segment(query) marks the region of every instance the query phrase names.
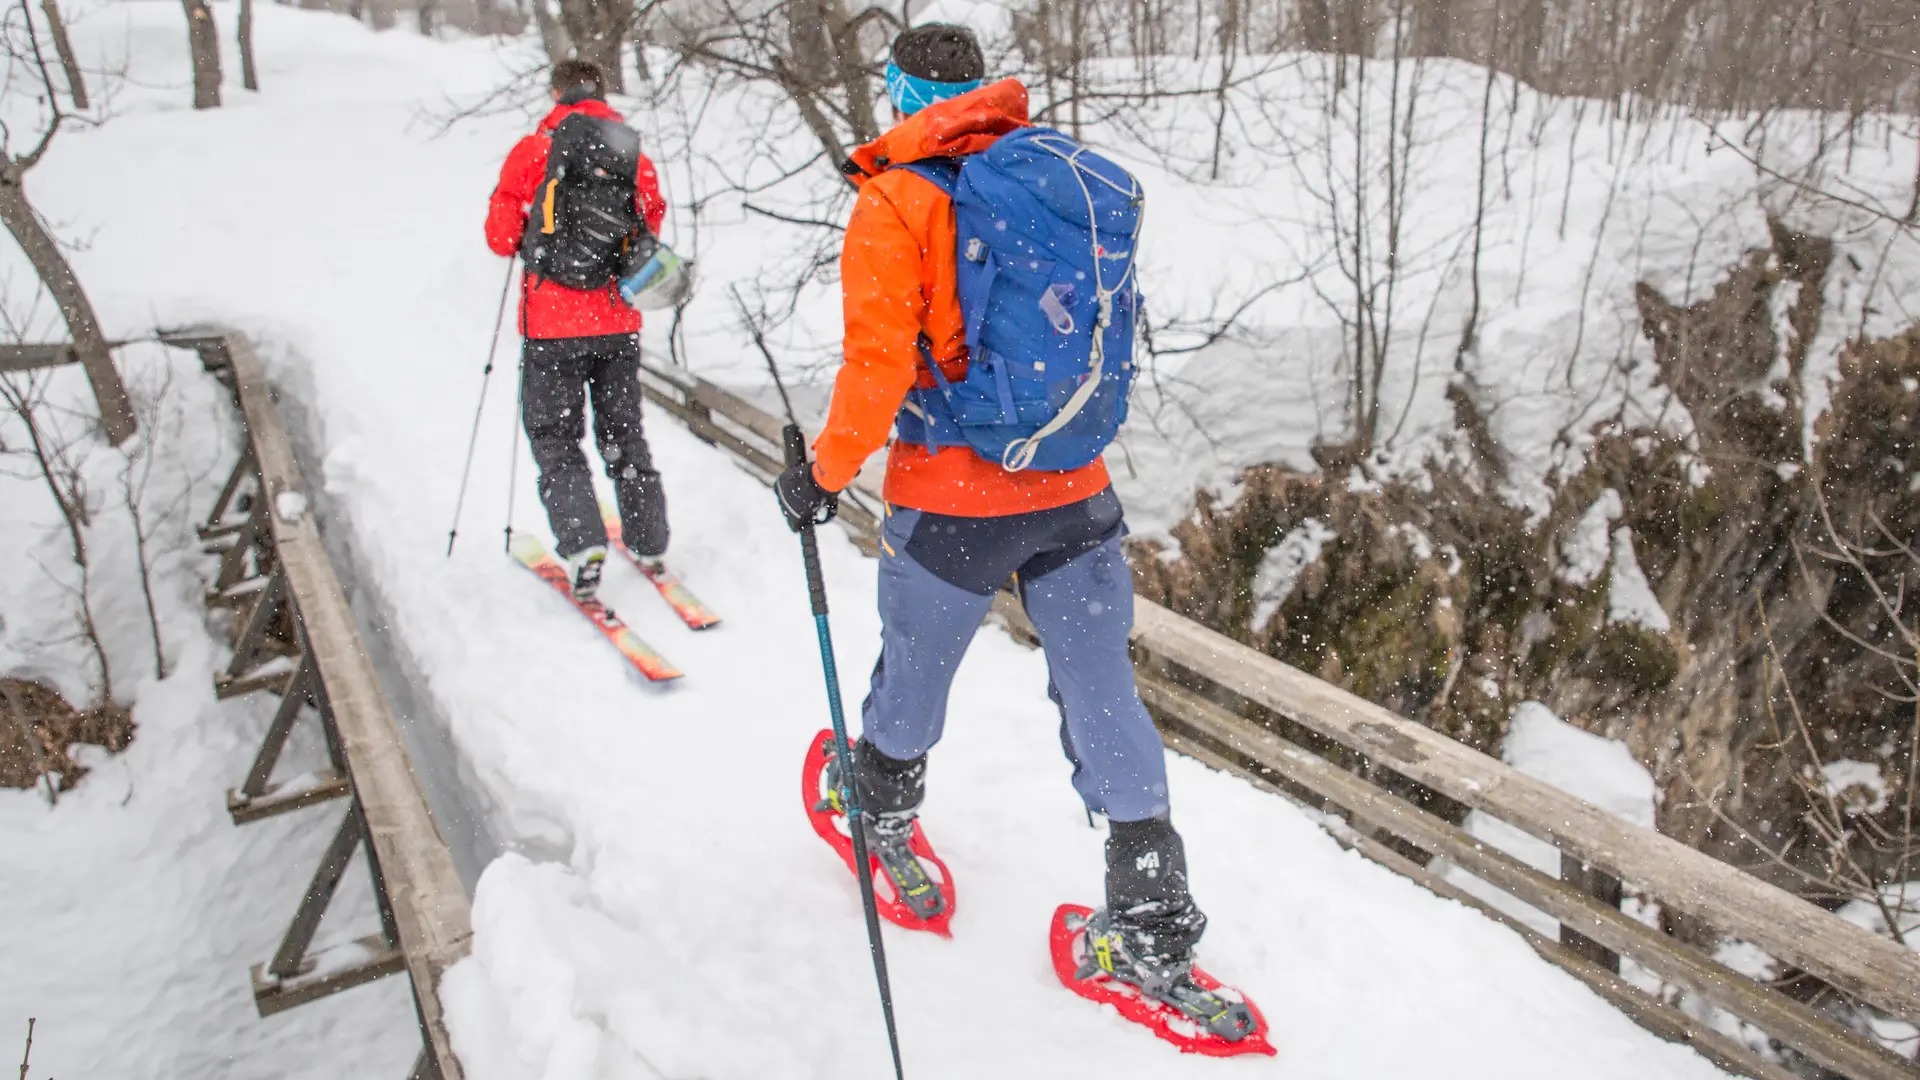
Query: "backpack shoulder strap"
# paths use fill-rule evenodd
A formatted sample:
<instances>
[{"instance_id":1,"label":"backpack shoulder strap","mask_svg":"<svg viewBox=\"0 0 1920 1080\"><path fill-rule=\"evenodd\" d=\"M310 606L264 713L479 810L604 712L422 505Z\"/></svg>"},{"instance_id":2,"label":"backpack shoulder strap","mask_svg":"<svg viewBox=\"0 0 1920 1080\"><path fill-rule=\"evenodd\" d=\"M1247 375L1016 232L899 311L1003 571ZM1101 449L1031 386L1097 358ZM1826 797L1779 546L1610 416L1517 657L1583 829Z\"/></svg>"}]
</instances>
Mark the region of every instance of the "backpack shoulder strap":
<instances>
[{"instance_id":1,"label":"backpack shoulder strap","mask_svg":"<svg viewBox=\"0 0 1920 1080\"><path fill-rule=\"evenodd\" d=\"M894 166L922 177L935 185L951 198L955 193L961 167L961 160L956 157L929 158Z\"/></svg>"}]
</instances>

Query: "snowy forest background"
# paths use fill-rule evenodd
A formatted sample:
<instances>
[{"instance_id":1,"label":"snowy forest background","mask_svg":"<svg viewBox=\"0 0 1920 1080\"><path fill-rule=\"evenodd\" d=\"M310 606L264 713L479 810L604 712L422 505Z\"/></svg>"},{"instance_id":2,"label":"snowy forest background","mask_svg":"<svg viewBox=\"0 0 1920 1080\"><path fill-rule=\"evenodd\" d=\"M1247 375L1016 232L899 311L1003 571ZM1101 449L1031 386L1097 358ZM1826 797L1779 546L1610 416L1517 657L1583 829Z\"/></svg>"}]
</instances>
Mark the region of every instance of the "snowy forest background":
<instances>
[{"instance_id":1,"label":"snowy forest background","mask_svg":"<svg viewBox=\"0 0 1920 1080\"><path fill-rule=\"evenodd\" d=\"M323 7L389 35L421 35L445 53L448 90L422 93L406 134L423 161L498 156L472 136L539 115L548 61L578 54L619 72L619 99L661 167L674 209L668 240L700 261L703 287L688 306L648 328L651 355L773 403L748 331L763 332L794 365L802 408L821 413L838 346L837 253L851 194L835 166L887 123L879 77L886 42L904 21L959 20L981 32L995 72L1027 82L1036 120L1072 131L1141 174L1150 194L1144 273L1151 320L1130 429L1109 458L1131 514L1138 588L1186 615L1494 755L1526 702L1625 746L1654 780L1654 824L1665 833L1904 940L1920 922L1920 610L1920 213L1920 1L1907 0L936 0L869 6L850 0L342 0ZM252 42L253 0L172 5L23 1L6 8L0 216L16 240L0 299L11 343L74 342L95 397L44 372L0 372L0 456L15 487L46 503L4 523L35 556L6 580L0 648L0 783L56 793L135 739L132 686L199 662L193 522L226 444L186 418L187 374L157 346L123 350L117 386L107 348L216 305L118 249L103 184L36 184L43 160L177 109L261 110L275 98L279 57ZM157 130L129 144L194 184L193 157ZM477 244L478 208L421 211ZM298 223L220 220L239 239L300 229ZM124 147L83 160L98 173L140 166ZM362 89L349 82L297 92L350 104ZM1716 948L1712 931L1668 915L1668 930ZM189 221L165 236L184 248L199 241ZM350 283L308 292L351 304ZM1920 1036L1887 1036L1911 1057Z\"/></svg>"}]
</instances>

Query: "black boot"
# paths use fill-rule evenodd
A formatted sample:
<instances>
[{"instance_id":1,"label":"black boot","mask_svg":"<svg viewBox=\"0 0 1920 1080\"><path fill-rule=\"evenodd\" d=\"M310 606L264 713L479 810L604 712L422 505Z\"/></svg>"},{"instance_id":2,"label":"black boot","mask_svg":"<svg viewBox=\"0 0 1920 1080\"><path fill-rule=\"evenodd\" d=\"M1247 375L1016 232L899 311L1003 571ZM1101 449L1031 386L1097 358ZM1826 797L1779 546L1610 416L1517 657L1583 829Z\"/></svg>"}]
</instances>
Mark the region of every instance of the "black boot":
<instances>
[{"instance_id":1,"label":"black boot","mask_svg":"<svg viewBox=\"0 0 1920 1080\"><path fill-rule=\"evenodd\" d=\"M1087 956L1077 976L1084 979L1101 974L1136 988L1144 995L1171 1008L1225 1040L1236 1043L1256 1030L1252 1015L1245 1005L1201 988L1192 979L1193 949L1206 928L1206 916L1195 906L1189 893L1183 843L1167 817L1137 822L1113 822L1106 845L1108 908L1091 916L1086 927Z\"/></svg>"},{"instance_id":2,"label":"black boot","mask_svg":"<svg viewBox=\"0 0 1920 1080\"><path fill-rule=\"evenodd\" d=\"M920 920L933 920L947 909L944 892L910 848L919 806L924 796L925 756L904 763L888 757L863 740L853 744L854 778L858 786L866 844L870 855L879 862L899 900ZM843 782L837 755L830 756L822 779L835 811L846 812L839 802Z\"/></svg>"}]
</instances>

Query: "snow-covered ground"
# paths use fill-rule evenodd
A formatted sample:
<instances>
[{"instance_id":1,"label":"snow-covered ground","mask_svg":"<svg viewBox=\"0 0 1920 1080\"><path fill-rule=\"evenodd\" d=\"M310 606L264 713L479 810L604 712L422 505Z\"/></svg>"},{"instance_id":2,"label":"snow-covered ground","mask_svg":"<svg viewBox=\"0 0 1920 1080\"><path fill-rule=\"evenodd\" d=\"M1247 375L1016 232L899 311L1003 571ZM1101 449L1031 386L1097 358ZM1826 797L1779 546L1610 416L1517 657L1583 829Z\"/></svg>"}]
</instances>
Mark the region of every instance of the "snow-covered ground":
<instances>
[{"instance_id":1,"label":"snow-covered ground","mask_svg":"<svg viewBox=\"0 0 1920 1080\"><path fill-rule=\"evenodd\" d=\"M441 133L433 117L490 89L519 48L481 40L435 42L271 3L256 10L262 94L229 83L227 108L187 111L185 40L176 6L154 2L78 7L75 30L84 53L128 70L108 123L64 134L29 186L53 225L88 242L73 258L116 335L214 321L254 333L288 404L322 519L379 632L388 672L409 673L415 733L481 820L462 825L501 850L477 881L475 955L447 977L450 1020L471 1078L881 1076L885 1055L854 884L803 821L796 784L802 751L826 718L798 554L762 486L656 413L652 433L672 504L679 568L727 624L689 635L624 567L613 568L609 601L688 673L681 685L644 687L580 619L498 550L512 418L511 376L495 375L460 550L445 558L446 531L504 265L483 250L479 225L500 157L527 125L524 115L478 116ZM1649 1036L1496 925L1345 852L1296 808L1181 759L1169 766L1198 896L1213 918L1202 960L1258 998L1277 1026L1278 1060L1190 1060L1059 988L1046 964L1045 926L1056 903L1099 901L1100 848L1068 786L1040 656L986 630L959 674L949 738L935 757L926 826L960 879L954 942L889 933L908 1067L916 1077L1182 1075L1688 1077L1718 1075L1697 1056ZM1157 521L1227 462L1302 446L1322 425L1285 363L1231 384L1257 431L1219 451L1191 433L1131 448L1143 465L1129 492ZM707 290L689 313L692 366L750 384L757 357L741 348L723 284L777 268L786 251L738 201L716 200L700 223ZM822 537L846 698L855 703L878 644L872 566L832 532ZM717 186L712 164L756 115L750 96L720 97L695 134L713 157L666 163L671 199ZM410 1031L410 1012L393 983L297 1011L287 1023L318 1024L380 994ZM265 845L298 868L321 834L274 824L223 842ZM306 1059L315 1072L398 1075L403 1062L361 1068L344 1034ZM1229 214L1161 258L1168 275L1246 225ZM530 461L520 445L513 520L539 528ZM167 727L146 728L125 768L158 768ZM1238 354L1222 351L1182 372L1196 386L1224 380ZM166 943L166 928L133 913L114 930ZM834 310L816 289L801 320L817 330ZM206 656L174 681L204 697ZM124 789L103 769L89 799L111 801ZM200 722L200 738L224 738L235 726ZM1564 264L1537 280L1565 292ZM1206 221L1170 212L1171 233ZM1524 372L1534 351L1502 344Z\"/></svg>"},{"instance_id":2,"label":"snow-covered ground","mask_svg":"<svg viewBox=\"0 0 1920 1080\"><path fill-rule=\"evenodd\" d=\"M0 983L0 1047L17 1052L29 1017L37 1018L31 1076L208 1080L405 1075L419 1046L406 985L391 979L264 1020L255 1015L247 969L272 955L334 829L341 803L236 827L226 813L224 792L243 778L273 711L265 696L218 702L210 680L227 658L210 633L201 598L213 568L191 537L192 518L204 517L237 450L220 388L191 355L148 345L119 354L137 396L167 385L165 406L153 419L155 466L144 503L160 555L155 586L170 673L154 679L150 632L138 590L131 524L115 490L125 459L95 443L86 464L95 518L87 537L95 572L92 593L122 703L131 704L139 734L122 756L82 747L77 756L93 771L51 808L38 792L0 789L0 948L8 973ZM43 679L83 707L99 679L89 651L71 634L74 577L65 532L51 498L11 457L0 485L0 673ZM356 863L319 932L321 944L378 927L366 873ZM61 411L87 408L86 382L69 368L47 378L50 403ZM297 771L325 760L310 720L290 745L285 767ZM22 429L6 416L0 430L10 446Z\"/></svg>"}]
</instances>

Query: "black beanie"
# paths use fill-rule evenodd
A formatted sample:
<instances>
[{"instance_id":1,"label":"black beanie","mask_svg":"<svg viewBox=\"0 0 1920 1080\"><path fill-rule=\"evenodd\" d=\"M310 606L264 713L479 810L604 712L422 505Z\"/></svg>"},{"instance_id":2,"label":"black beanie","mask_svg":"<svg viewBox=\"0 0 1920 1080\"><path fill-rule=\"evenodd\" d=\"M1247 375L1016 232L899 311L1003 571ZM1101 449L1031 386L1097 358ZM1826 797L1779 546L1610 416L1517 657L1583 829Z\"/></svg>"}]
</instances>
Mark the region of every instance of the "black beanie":
<instances>
[{"instance_id":1,"label":"black beanie","mask_svg":"<svg viewBox=\"0 0 1920 1080\"><path fill-rule=\"evenodd\" d=\"M983 79L986 73L985 59L979 43L972 31L963 26L941 23L929 23L908 29L897 36L892 46L891 59L902 72L915 77L943 83L963 83Z\"/></svg>"}]
</instances>

